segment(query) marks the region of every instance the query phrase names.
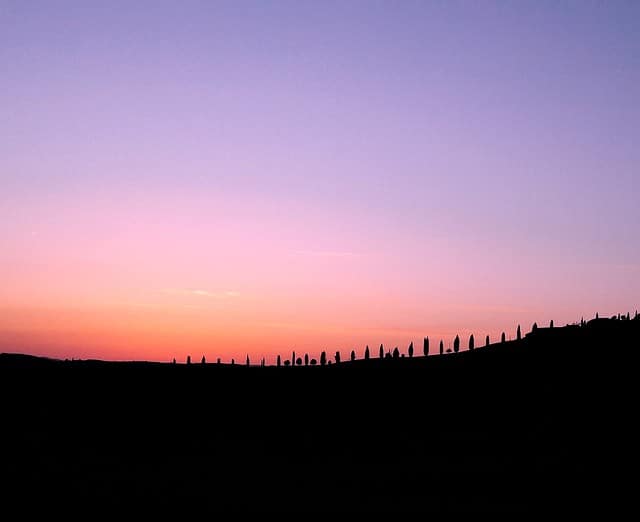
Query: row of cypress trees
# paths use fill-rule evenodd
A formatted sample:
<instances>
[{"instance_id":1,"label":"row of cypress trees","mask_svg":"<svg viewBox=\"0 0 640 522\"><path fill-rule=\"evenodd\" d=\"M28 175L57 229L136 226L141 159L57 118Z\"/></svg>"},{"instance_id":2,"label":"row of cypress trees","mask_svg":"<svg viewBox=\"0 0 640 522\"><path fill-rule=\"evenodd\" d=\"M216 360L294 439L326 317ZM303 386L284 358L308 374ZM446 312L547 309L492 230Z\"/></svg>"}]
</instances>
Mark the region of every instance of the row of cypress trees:
<instances>
[{"instance_id":1,"label":"row of cypress trees","mask_svg":"<svg viewBox=\"0 0 640 522\"><path fill-rule=\"evenodd\" d=\"M294 365L316 366L319 362L307 354L302 357L297 357L294 350L291 358L283 361L280 354L277 355L276 366L291 366L293 361ZM392 352L385 352L382 343L379 348L379 359L396 359L404 357L396 346ZM423 341L423 355L428 357L430 346L429 337L425 337ZM326 352L322 350L319 363L322 366L332 363L327 358ZM460 348L460 340L457 334L453 343L453 351L457 353ZM475 350L475 344L474 335L471 333L468 344L469 350ZM408 357L412 358L414 354L414 347L412 341L407 350ZM337 365L341 362L341 356L339 351L335 351L334 360ZM364 359L368 360L371 358L369 346L367 345L364 352ZM354 362L357 358L355 350L352 350L350 354L350 360ZM440 355L444 353L444 345L443 340L440 340L439 351ZM520 325L518 325L517 332L517 339L521 339L520 329ZM186 364L191 365L191 355L186 357ZM250 359L247 354L245 365L250 366ZM488 335L486 337L486 346L490 345L490 339ZM265 366L265 360L263 357L260 362L260 366ZM207 364L204 355L201 360L201 364ZM505 334L503 331L501 341L505 343ZM235 360L231 358L231 365L235 365ZM219 357L216 362L220 365L221 361ZM174 365L177 361L173 359ZM538 327L534 323L534 328Z\"/></svg>"},{"instance_id":2,"label":"row of cypress trees","mask_svg":"<svg viewBox=\"0 0 640 522\"><path fill-rule=\"evenodd\" d=\"M280 355L277 355L276 366L312 366L319 365L323 366L332 364L324 350L321 353L319 362L314 358L310 358L308 354L304 354L304 357L297 356L293 350L291 358L283 361ZM397 346L391 351L385 351L382 343L379 348L378 357L381 359L396 359L406 356L401 354ZM428 336L423 339L423 356L429 356L430 344ZM460 339L457 334L453 342L453 352L458 353L460 349ZM475 350L475 339L473 334L471 334L468 341L468 350ZM408 347L407 354L410 359L414 356L414 346L412 341ZM364 352L364 359L368 360L372 357L368 344ZM339 364L341 361L340 351L336 351L334 357L335 364ZM516 333L516 340L520 340L522 337L520 325L518 323ZM445 354L444 342L440 339L439 348L439 354ZM350 352L350 360L354 362L357 358L355 349ZM618 314L617 319L623 319L630 320L630 314L627 312L626 317ZM500 342L505 344L506 340L506 333L502 332ZM485 339L485 346L490 346L490 338L488 334ZM532 334L538 330L538 325L534 322L532 328ZM637 310L634 316L634 320L640 320L640 316ZM245 365L250 366L250 359L247 354ZM580 322L580 326L585 326L586 322L583 317ZM186 363L191 365L191 356L187 356ZM260 366L266 366L264 357L260 362ZM554 322L552 319L549 324L549 328L554 328ZM206 363L204 355L201 360L201 365ZM235 360L231 358L231 364L235 365ZM221 361L219 357L216 362L220 365ZM599 319L597 312L594 318ZM451 349L447 349L446 352L451 352ZM174 365L177 361L173 359Z\"/></svg>"}]
</instances>

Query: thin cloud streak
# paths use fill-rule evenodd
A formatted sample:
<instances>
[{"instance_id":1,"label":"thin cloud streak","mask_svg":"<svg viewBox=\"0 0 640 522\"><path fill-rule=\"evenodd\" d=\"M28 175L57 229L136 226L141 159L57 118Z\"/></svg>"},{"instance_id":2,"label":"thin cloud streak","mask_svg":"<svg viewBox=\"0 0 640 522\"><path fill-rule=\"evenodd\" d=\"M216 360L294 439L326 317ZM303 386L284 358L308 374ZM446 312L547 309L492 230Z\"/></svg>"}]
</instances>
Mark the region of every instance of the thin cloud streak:
<instances>
[{"instance_id":1,"label":"thin cloud streak","mask_svg":"<svg viewBox=\"0 0 640 522\"><path fill-rule=\"evenodd\" d=\"M213 297L213 294L207 291L203 290L194 290L189 293L200 296Z\"/></svg>"},{"instance_id":2,"label":"thin cloud streak","mask_svg":"<svg viewBox=\"0 0 640 522\"><path fill-rule=\"evenodd\" d=\"M171 295L196 296L217 299L221 299L232 298L240 296L240 293L237 291L231 290L215 292L211 292L206 290L198 289L164 289L163 293Z\"/></svg>"},{"instance_id":3,"label":"thin cloud streak","mask_svg":"<svg viewBox=\"0 0 640 522\"><path fill-rule=\"evenodd\" d=\"M352 257L360 255L360 254L354 252L344 251L327 251L303 250L299 250L294 252L296 256L297 255L303 256L324 257Z\"/></svg>"},{"instance_id":4,"label":"thin cloud streak","mask_svg":"<svg viewBox=\"0 0 640 522\"><path fill-rule=\"evenodd\" d=\"M128 306L134 308L161 309L166 309L167 307L166 305L158 303L124 303L123 306ZM202 306L187 304L181 304L176 306L180 308L193 309L203 309Z\"/></svg>"}]
</instances>

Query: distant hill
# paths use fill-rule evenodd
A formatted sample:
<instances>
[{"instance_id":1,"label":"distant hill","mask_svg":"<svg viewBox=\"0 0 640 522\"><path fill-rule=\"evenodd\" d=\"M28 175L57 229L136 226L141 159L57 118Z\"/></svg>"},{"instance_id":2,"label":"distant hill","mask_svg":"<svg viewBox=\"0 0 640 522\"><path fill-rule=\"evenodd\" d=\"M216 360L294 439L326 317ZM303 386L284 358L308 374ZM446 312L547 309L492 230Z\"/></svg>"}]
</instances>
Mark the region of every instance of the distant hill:
<instances>
[{"instance_id":1,"label":"distant hill","mask_svg":"<svg viewBox=\"0 0 640 522\"><path fill-rule=\"evenodd\" d=\"M8 500L37 499L51 514L90 505L105 511L136 507L148 510L194 509L211 512L383 513L494 513L523 514L622 508L636 496L624 479L629 456L637 443L634 412L636 399L635 352L640 346L640 320L597 319L582 325L535 329L520 340L483 346L446 355L362 359L324 366L279 367L54 360L15 354L0 354L0 393L3 398L3 470ZM24 513L37 505L28 501L21 504Z\"/></svg>"}]
</instances>

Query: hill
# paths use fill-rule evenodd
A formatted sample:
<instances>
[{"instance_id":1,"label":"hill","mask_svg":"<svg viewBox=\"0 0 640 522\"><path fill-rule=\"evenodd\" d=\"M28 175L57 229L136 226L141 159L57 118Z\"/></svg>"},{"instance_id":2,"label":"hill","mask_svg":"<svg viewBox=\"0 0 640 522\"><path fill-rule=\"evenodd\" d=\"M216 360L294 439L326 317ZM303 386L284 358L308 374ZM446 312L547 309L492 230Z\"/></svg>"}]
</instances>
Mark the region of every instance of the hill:
<instances>
[{"instance_id":1,"label":"hill","mask_svg":"<svg viewBox=\"0 0 640 522\"><path fill-rule=\"evenodd\" d=\"M0 392L3 398L4 500L19 503L23 511L45 507L49 514L87 506L101 511L131 509L173 511L351 513L503 513L514 514L621 509L636 496L623 479L636 440L634 354L640 344L640 320L597 319L582 326L539 328L519 340L439 356L359 360L324 366L268 367L208 364L180 365L136 362L62 361L11 354L0 354Z\"/></svg>"}]
</instances>

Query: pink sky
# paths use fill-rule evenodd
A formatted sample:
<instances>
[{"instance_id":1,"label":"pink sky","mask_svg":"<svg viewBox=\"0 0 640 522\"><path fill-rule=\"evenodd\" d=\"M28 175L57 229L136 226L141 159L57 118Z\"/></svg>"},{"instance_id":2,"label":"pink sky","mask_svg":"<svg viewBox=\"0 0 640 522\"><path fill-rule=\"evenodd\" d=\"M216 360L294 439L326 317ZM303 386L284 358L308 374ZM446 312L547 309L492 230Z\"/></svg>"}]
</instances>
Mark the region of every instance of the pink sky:
<instances>
[{"instance_id":1,"label":"pink sky","mask_svg":"<svg viewBox=\"0 0 640 522\"><path fill-rule=\"evenodd\" d=\"M317 356L322 349L363 352L365 344L406 347L411 340L420 347L422 336L429 335L432 343L474 333L479 343L487 333L496 340L502 330L513 336L518 322L527 331L533 321L562 323L633 308L629 284L639 272L636 265L614 267L603 262L576 263L562 250L540 256L524 237L516 248L498 242L481 245L471 233L449 238L433 232L425 242L416 241L412 230L385 230L383 221L374 217L369 222L343 221L343 216L306 212L293 202L278 205L256 198L247 207L237 208L232 201L156 190L115 199L106 194L91 199L64 193L15 207L12 227L4 232L13 248L3 253L2 328L0 332L1 349L61 357L162 360L206 357L241 360L289 354L292 349Z\"/></svg>"}]
</instances>

